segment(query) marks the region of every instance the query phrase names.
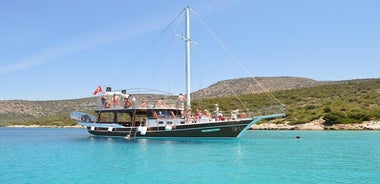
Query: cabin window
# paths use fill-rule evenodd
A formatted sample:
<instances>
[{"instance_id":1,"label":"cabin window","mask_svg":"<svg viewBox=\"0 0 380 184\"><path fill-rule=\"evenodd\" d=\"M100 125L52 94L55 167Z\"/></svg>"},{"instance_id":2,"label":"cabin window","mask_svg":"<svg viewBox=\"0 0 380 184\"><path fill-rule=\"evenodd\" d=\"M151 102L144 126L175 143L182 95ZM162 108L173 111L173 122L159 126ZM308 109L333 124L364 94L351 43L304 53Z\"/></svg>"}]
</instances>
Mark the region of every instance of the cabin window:
<instances>
[{"instance_id":1,"label":"cabin window","mask_svg":"<svg viewBox=\"0 0 380 184\"><path fill-rule=\"evenodd\" d=\"M117 117L116 121L119 122L130 122L131 120L131 116L127 113L118 112L116 117Z\"/></svg>"},{"instance_id":2,"label":"cabin window","mask_svg":"<svg viewBox=\"0 0 380 184\"><path fill-rule=\"evenodd\" d=\"M148 115L149 120L150 119L160 119L175 118L177 117L177 113L175 111L171 110L164 110L166 109L160 110L160 109L158 110L149 110L147 115Z\"/></svg>"},{"instance_id":3,"label":"cabin window","mask_svg":"<svg viewBox=\"0 0 380 184\"><path fill-rule=\"evenodd\" d=\"M98 119L99 117L99 122L112 122L114 119L114 114L110 112L103 112L99 114Z\"/></svg>"}]
</instances>

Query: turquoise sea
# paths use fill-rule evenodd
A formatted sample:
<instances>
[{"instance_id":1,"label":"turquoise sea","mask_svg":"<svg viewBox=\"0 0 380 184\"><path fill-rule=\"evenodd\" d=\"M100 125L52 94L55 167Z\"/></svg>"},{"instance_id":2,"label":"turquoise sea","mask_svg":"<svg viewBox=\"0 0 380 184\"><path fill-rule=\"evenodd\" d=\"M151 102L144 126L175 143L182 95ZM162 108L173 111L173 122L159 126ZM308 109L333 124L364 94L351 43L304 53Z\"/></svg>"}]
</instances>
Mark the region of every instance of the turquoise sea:
<instances>
[{"instance_id":1,"label":"turquoise sea","mask_svg":"<svg viewBox=\"0 0 380 184\"><path fill-rule=\"evenodd\" d=\"M380 131L247 131L240 139L196 139L192 138L150 139L136 139L93 137L89 135L85 129L53 128L0 128L0 183L7 183L118 183L285 183L380 183ZM296 135L301 136L300 140L295 139Z\"/></svg>"}]
</instances>

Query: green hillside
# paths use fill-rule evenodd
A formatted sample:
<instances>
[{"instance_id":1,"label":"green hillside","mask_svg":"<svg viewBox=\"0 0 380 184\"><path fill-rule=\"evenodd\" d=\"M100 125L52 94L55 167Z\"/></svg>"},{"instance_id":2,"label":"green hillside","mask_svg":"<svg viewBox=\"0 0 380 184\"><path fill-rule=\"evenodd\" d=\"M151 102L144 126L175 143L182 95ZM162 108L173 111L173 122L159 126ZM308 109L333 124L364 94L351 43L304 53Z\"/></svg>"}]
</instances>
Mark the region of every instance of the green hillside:
<instances>
[{"instance_id":1,"label":"green hillside","mask_svg":"<svg viewBox=\"0 0 380 184\"><path fill-rule=\"evenodd\" d=\"M343 81L332 84L319 85L314 87L277 91L273 92L273 95L281 102L286 105L286 111L287 117L281 121L286 121L290 124L299 124L306 123L324 116L326 123L331 124L361 123L362 121L373 120L380 120L380 79L368 79L362 80ZM236 97L223 97L219 98L208 99L201 102L196 100L194 103L193 108L207 109L212 109L214 104L218 103L223 109L234 109L241 108L240 102L238 102ZM259 94L239 95L239 99L245 103L249 108L253 108L272 105L275 103L265 94L261 93Z\"/></svg>"},{"instance_id":2,"label":"green hillside","mask_svg":"<svg viewBox=\"0 0 380 184\"><path fill-rule=\"evenodd\" d=\"M326 120L326 124L334 124L359 123L369 120L380 120L380 79L363 79L358 80L331 82L321 83L313 87L307 87L282 90L278 90L271 93L282 103L286 105L286 111L287 117L276 123L288 122L290 124L298 124L307 123L311 121L322 117ZM76 122L68 118L71 111L81 111L93 113L93 108L96 102L96 98L84 98L82 99L51 101L24 101L20 100L0 101L0 126L19 125L67 126L76 125ZM258 93L254 94L243 94L237 97L230 96L204 99L192 101L192 108L207 109L212 110L215 103L219 104L220 110L242 109L241 101L245 104L247 108L255 108L273 105L277 103L270 99L266 93Z\"/></svg>"}]
</instances>

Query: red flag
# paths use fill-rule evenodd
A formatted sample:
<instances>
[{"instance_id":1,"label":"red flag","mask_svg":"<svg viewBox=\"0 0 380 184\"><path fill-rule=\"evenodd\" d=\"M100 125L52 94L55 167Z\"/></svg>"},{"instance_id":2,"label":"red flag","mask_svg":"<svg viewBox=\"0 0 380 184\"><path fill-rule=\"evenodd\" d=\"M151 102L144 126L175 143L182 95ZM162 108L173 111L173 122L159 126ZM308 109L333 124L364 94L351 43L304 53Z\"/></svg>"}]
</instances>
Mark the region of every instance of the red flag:
<instances>
[{"instance_id":1,"label":"red flag","mask_svg":"<svg viewBox=\"0 0 380 184\"><path fill-rule=\"evenodd\" d=\"M99 85L93 93L93 95L95 95L100 92L102 91L101 85L100 87Z\"/></svg>"}]
</instances>

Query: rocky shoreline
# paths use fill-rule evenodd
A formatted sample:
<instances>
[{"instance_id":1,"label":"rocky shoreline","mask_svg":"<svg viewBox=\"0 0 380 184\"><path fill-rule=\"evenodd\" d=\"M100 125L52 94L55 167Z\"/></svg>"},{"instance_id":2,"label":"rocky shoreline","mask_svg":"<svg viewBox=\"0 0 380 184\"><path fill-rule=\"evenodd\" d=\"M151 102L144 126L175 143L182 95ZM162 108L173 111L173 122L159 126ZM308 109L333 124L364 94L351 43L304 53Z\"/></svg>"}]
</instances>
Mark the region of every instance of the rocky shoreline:
<instances>
[{"instance_id":1,"label":"rocky shoreline","mask_svg":"<svg viewBox=\"0 0 380 184\"><path fill-rule=\"evenodd\" d=\"M329 126L325 125L324 126L324 122L323 118L318 120L312 121L313 122L303 124L293 125L286 123L282 124L268 123L256 124L250 127L250 130L380 130L380 121L367 121L362 123L348 124L337 124Z\"/></svg>"}]
</instances>

